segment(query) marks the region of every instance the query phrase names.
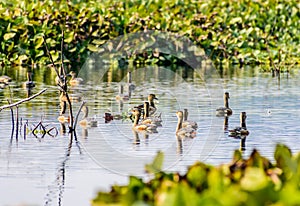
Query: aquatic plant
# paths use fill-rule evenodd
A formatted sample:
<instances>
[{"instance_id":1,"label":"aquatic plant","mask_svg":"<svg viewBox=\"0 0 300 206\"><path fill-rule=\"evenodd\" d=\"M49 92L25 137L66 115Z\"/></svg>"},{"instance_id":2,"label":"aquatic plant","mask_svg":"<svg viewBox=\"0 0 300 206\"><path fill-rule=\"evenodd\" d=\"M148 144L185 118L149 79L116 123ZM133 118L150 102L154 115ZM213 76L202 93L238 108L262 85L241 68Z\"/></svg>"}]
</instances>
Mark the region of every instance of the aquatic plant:
<instances>
[{"instance_id":1,"label":"aquatic plant","mask_svg":"<svg viewBox=\"0 0 300 206\"><path fill-rule=\"evenodd\" d=\"M191 205L291 205L297 205L300 201L300 191L299 187L300 179L300 154L292 155L291 151L286 145L277 144L274 154L275 163L264 157L256 150L253 151L249 158L243 160L241 151L235 151L233 157L232 162L218 166L213 166L205 164L201 162L197 162L190 166L185 174L181 175L177 173L169 173L157 170L149 170L156 172L151 180L146 182L139 177L130 176L128 185L123 186L113 185L110 192L99 192L95 198L91 201L93 206L106 205ZM158 152L158 156L150 166L152 168L156 163L161 161L162 154Z\"/></svg>"},{"instance_id":2,"label":"aquatic plant","mask_svg":"<svg viewBox=\"0 0 300 206\"><path fill-rule=\"evenodd\" d=\"M200 1L186 0L182 1L142 0L125 0L121 1L109 0L99 2L95 0L81 1L39 1L11 0L9 1L1 1L0 6L0 59L1 65L40 64L49 63L43 43L43 35L47 36L47 42L55 63L59 64L60 44L62 38L61 31L65 31L65 44L64 53L66 62L76 69L81 66L91 52L95 51L106 42L121 35L142 31L153 30L170 32L187 37L197 45L203 48L205 52L216 64L266 64L271 68L276 67L283 68L287 65L292 65L300 62L299 55L300 30L298 29L300 20L298 0L285 1L271 0L266 1L260 0L256 1L240 0L233 1L229 0L218 1L214 0ZM182 64L180 60L168 54L158 54L154 51L147 51L140 53L124 56L122 60L131 59L138 64L143 63Z\"/></svg>"}]
</instances>

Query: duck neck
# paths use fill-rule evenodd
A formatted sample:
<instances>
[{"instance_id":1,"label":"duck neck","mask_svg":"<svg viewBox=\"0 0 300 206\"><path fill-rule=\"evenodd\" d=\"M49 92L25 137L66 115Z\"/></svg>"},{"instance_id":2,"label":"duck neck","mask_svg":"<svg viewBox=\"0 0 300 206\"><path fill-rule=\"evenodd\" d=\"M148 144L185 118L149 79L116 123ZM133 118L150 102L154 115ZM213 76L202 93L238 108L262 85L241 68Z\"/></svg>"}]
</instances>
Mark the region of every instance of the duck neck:
<instances>
[{"instance_id":1,"label":"duck neck","mask_svg":"<svg viewBox=\"0 0 300 206\"><path fill-rule=\"evenodd\" d=\"M225 97L224 100L224 104L225 108L229 108L229 106L228 97Z\"/></svg>"},{"instance_id":2,"label":"duck neck","mask_svg":"<svg viewBox=\"0 0 300 206\"><path fill-rule=\"evenodd\" d=\"M243 128L246 128L246 122L244 121L242 121L240 126Z\"/></svg>"},{"instance_id":3,"label":"duck neck","mask_svg":"<svg viewBox=\"0 0 300 206\"><path fill-rule=\"evenodd\" d=\"M176 132L178 132L182 127L183 118L178 117L178 121L176 129Z\"/></svg>"},{"instance_id":4,"label":"duck neck","mask_svg":"<svg viewBox=\"0 0 300 206\"><path fill-rule=\"evenodd\" d=\"M240 119L240 125L241 127L246 129L246 116L243 114L241 114Z\"/></svg>"},{"instance_id":5,"label":"duck neck","mask_svg":"<svg viewBox=\"0 0 300 206\"><path fill-rule=\"evenodd\" d=\"M246 122L244 117L241 117L240 127L242 128L246 128Z\"/></svg>"},{"instance_id":6,"label":"duck neck","mask_svg":"<svg viewBox=\"0 0 300 206\"><path fill-rule=\"evenodd\" d=\"M154 108L155 108L155 105L153 100L149 100L149 105Z\"/></svg>"},{"instance_id":7,"label":"duck neck","mask_svg":"<svg viewBox=\"0 0 300 206\"><path fill-rule=\"evenodd\" d=\"M134 121L133 126L137 126L139 121L140 115L141 114L136 114L135 117Z\"/></svg>"},{"instance_id":8,"label":"duck neck","mask_svg":"<svg viewBox=\"0 0 300 206\"><path fill-rule=\"evenodd\" d=\"M148 118L149 116L149 102L145 102L144 105L144 119Z\"/></svg>"},{"instance_id":9,"label":"duck neck","mask_svg":"<svg viewBox=\"0 0 300 206\"><path fill-rule=\"evenodd\" d=\"M84 108L84 112L83 110L84 114L83 117L84 119L88 117L88 107L86 105Z\"/></svg>"},{"instance_id":10,"label":"duck neck","mask_svg":"<svg viewBox=\"0 0 300 206\"><path fill-rule=\"evenodd\" d=\"M186 121L187 121L188 117L188 110L186 109L184 109L184 115L183 120Z\"/></svg>"}]
</instances>

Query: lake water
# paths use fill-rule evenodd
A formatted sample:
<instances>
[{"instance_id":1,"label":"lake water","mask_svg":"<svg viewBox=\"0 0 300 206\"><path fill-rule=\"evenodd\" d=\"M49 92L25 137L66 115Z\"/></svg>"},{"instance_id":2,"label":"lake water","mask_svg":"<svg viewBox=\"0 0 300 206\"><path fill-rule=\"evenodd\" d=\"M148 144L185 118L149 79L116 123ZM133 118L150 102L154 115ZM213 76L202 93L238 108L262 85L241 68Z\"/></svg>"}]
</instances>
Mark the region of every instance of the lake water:
<instances>
[{"instance_id":1,"label":"lake water","mask_svg":"<svg viewBox=\"0 0 300 206\"><path fill-rule=\"evenodd\" d=\"M229 102L234 114L228 118L228 129L239 126L239 114L243 111L247 112L247 126L251 134L246 138L244 155L246 159L255 147L266 157L273 159L273 152L277 143L283 143L289 146L294 153L300 151L298 140L300 132L299 120L300 116L299 70L293 70L288 74L282 74L280 80L269 73L261 73L258 68L250 68L227 70L221 75L204 76L190 69L179 68L175 71L168 68L150 67L131 70L134 88L131 92L131 98L126 101L116 101L120 85L124 85L124 94L128 94L127 74L128 70L109 69L107 73L97 70L83 70L79 74L85 81L83 85L70 87L70 93L84 100L89 108L89 116L94 117L98 120L97 127L87 128L77 127L77 141L71 139L68 134L62 132L62 126L57 119L59 113L58 90L54 83L55 74L47 68L35 71L34 78L36 85L32 91L33 95L42 89L47 88L45 93L31 101L19 106L19 115L22 119L22 129L26 120L31 129L41 120L44 125L57 128L59 133L55 138L47 135L40 139L29 133L25 139L22 130L16 140L16 133L11 139L11 114L9 108L0 112L0 205L89 205L89 201L95 196L98 190L108 190L111 184L126 184L129 175L135 175L147 178L144 172L144 165L151 162L157 151L163 151L165 155L164 170L184 172L188 166L198 160L215 165L230 162L234 150L240 149L240 140L229 137L224 125L224 117L215 117L215 109L223 104L223 95L226 90L231 94ZM128 120L114 120L106 124L103 117L106 111L115 115L127 112L132 106L143 103L149 93L154 93L158 98L157 105L157 113L161 113L163 123L155 134L134 133L131 128L132 123ZM189 119L198 122L197 138L178 141L175 136L176 120L175 111L189 109ZM13 79L10 85L14 101L26 98L26 90L21 86L26 79L26 70L21 68L8 73ZM0 91L1 105L7 104L10 94L8 86ZM74 111L78 110L81 102L74 102Z\"/></svg>"}]
</instances>

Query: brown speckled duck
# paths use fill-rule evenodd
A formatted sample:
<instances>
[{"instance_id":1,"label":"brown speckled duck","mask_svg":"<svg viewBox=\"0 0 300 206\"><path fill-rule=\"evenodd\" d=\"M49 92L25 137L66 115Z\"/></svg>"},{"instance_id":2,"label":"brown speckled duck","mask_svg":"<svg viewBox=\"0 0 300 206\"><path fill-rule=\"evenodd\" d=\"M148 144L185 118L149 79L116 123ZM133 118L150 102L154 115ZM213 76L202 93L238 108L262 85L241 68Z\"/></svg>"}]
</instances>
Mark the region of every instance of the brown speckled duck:
<instances>
[{"instance_id":1,"label":"brown speckled duck","mask_svg":"<svg viewBox=\"0 0 300 206\"><path fill-rule=\"evenodd\" d=\"M178 119L178 121L176 129L176 136L179 138L183 139L188 138L192 138L196 137L196 130L194 129L190 126L182 127L183 119L183 113L182 111L178 111L177 110L176 115Z\"/></svg>"}]
</instances>

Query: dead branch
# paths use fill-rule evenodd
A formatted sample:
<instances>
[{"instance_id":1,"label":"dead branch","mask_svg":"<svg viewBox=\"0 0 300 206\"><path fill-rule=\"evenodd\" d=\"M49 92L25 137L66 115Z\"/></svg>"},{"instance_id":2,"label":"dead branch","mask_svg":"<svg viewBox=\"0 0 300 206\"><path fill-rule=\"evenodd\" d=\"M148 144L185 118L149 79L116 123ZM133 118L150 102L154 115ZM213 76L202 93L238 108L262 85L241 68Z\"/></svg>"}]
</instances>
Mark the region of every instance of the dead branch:
<instances>
[{"instance_id":1,"label":"dead branch","mask_svg":"<svg viewBox=\"0 0 300 206\"><path fill-rule=\"evenodd\" d=\"M75 131L78 120L79 115L82 109L85 104L85 101L83 101L79 109L75 118L74 125L74 129Z\"/></svg>"},{"instance_id":2,"label":"dead branch","mask_svg":"<svg viewBox=\"0 0 300 206\"><path fill-rule=\"evenodd\" d=\"M31 96L32 97L29 97L25 99L23 99L17 102L12 104L6 105L0 107L0 112L4 109L15 107L23 103L31 100L45 92L47 90L46 88L42 90L36 94Z\"/></svg>"}]
</instances>

